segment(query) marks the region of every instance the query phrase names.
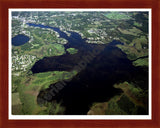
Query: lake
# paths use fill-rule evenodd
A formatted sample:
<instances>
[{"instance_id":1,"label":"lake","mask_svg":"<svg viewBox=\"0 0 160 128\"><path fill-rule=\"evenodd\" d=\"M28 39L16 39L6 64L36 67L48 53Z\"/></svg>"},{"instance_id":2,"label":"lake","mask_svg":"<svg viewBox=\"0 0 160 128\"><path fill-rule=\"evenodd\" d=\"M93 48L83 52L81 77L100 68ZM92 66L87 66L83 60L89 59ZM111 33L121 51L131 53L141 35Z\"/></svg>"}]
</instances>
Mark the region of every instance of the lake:
<instances>
[{"instance_id":1,"label":"lake","mask_svg":"<svg viewBox=\"0 0 160 128\"><path fill-rule=\"evenodd\" d=\"M63 46L66 48L64 49L72 47L78 49L78 53L72 55L68 53L60 56L46 57L36 62L31 69L32 72L35 73L51 71L70 71L74 69L79 70L79 72L73 79L69 81L65 81L66 85L62 90L57 93L53 88L56 84L51 84L49 88L40 92L37 99L37 103L41 104L39 99L43 98L45 100L49 102L55 100L58 102L62 102L62 105L66 107L65 115L85 115L88 111L93 102L105 102L115 95L122 93L122 90L113 87L114 84L126 81L136 83L139 87L144 88L148 88L148 74L147 69L140 67L136 67L132 65L132 61L128 59L126 54L119 49L116 45L119 44L124 45L120 42L115 40L108 44L90 44L86 43L86 39L82 39L78 33L69 31L72 35L68 37L66 33L62 32L59 28L57 28L41 25L32 24L28 24L28 25L37 27L53 29L59 33L61 38L65 38L69 42ZM46 99L44 95L48 95L52 91L56 95L51 99Z\"/></svg>"},{"instance_id":2,"label":"lake","mask_svg":"<svg viewBox=\"0 0 160 128\"><path fill-rule=\"evenodd\" d=\"M17 46L23 45L23 44L27 43L30 39L28 36L21 34L17 35L16 36L12 38L12 45Z\"/></svg>"}]
</instances>

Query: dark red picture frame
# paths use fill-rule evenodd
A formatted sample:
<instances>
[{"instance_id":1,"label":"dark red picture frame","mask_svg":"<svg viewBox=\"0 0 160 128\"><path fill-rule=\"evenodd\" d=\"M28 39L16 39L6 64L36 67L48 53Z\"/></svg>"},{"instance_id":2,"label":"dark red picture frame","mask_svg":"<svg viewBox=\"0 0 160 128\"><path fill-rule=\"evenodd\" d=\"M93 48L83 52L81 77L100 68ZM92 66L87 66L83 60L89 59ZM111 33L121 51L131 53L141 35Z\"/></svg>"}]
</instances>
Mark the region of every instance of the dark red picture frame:
<instances>
[{"instance_id":1,"label":"dark red picture frame","mask_svg":"<svg viewBox=\"0 0 160 128\"><path fill-rule=\"evenodd\" d=\"M126 127L155 128L160 128L160 109L159 111L160 105L160 68L159 45L160 41L159 40L160 34L159 29L160 31L160 0L136 0L132 1L128 0L75 0L53 0L51 1L47 0L43 1L35 0L30 1L26 0L16 0L12 1L6 0L1 0L0 3L0 128L24 128L33 127L44 128L42 127L48 128L52 127L53 128L64 128L68 127L70 128L74 127L81 128L87 127L86 128L92 127L92 128L96 127L98 128L102 127L105 128L116 127L122 128ZM150 120L85 120L29 120L9 120L8 115L8 83L9 85L8 76L8 46L8 40L9 42L8 35L9 31L8 26L8 8L151 8L152 10L152 119Z\"/></svg>"}]
</instances>

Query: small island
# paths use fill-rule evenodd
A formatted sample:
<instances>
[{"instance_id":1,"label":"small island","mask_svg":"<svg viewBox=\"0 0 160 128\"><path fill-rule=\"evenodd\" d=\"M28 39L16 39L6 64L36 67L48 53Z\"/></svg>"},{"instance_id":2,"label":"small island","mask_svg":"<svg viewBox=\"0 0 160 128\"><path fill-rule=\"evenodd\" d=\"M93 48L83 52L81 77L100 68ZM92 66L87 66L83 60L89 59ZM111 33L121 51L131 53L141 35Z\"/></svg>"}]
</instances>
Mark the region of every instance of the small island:
<instances>
[{"instance_id":1,"label":"small island","mask_svg":"<svg viewBox=\"0 0 160 128\"><path fill-rule=\"evenodd\" d=\"M68 48L67 51L68 52L71 54L75 54L79 51L77 49L73 48Z\"/></svg>"}]
</instances>

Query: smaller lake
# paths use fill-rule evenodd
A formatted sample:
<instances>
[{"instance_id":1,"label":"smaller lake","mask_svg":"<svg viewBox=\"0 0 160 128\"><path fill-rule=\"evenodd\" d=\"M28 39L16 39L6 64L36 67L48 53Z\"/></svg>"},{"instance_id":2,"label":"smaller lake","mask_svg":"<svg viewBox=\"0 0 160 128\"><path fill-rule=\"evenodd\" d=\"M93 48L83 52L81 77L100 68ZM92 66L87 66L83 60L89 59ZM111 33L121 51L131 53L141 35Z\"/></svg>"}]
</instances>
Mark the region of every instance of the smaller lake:
<instances>
[{"instance_id":1,"label":"smaller lake","mask_svg":"<svg viewBox=\"0 0 160 128\"><path fill-rule=\"evenodd\" d=\"M12 45L17 46L18 46L22 45L26 43L31 39L29 37L22 34L20 34L12 38Z\"/></svg>"}]
</instances>

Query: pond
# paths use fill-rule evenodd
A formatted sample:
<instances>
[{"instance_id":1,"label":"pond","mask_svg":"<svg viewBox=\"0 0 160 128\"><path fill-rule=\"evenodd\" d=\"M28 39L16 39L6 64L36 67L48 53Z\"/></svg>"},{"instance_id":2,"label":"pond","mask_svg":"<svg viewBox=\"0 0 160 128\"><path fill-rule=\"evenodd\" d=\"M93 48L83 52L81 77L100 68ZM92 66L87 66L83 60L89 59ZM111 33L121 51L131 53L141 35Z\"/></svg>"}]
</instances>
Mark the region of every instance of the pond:
<instances>
[{"instance_id":1,"label":"pond","mask_svg":"<svg viewBox=\"0 0 160 128\"><path fill-rule=\"evenodd\" d=\"M12 45L17 46L23 45L23 44L27 43L30 39L28 36L21 34L17 35L16 36L12 38Z\"/></svg>"}]
</instances>

